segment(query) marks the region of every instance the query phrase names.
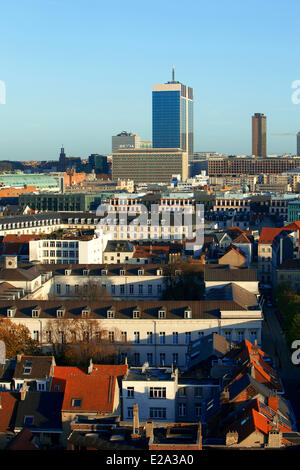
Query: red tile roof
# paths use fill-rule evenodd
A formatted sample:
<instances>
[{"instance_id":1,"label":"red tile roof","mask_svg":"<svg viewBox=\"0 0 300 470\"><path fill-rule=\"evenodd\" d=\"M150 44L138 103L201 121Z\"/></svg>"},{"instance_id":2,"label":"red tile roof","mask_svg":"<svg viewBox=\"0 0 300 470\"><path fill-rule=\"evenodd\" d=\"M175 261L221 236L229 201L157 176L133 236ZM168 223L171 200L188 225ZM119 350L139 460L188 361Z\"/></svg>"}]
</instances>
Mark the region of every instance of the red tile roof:
<instances>
[{"instance_id":1,"label":"red tile roof","mask_svg":"<svg viewBox=\"0 0 300 470\"><path fill-rule=\"evenodd\" d=\"M40 237L40 235L29 234L27 235L23 235L7 234L9 235L5 235L2 241L2 243L27 243L31 240L39 239Z\"/></svg>"},{"instance_id":2,"label":"red tile roof","mask_svg":"<svg viewBox=\"0 0 300 470\"><path fill-rule=\"evenodd\" d=\"M68 375L66 382L64 398L62 407L62 411L79 412L96 412L100 413L103 412L110 413L114 411L114 404L115 388L117 385L117 380L116 376L102 375ZM73 399L81 399L81 407L76 407L72 406Z\"/></svg>"},{"instance_id":3,"label":"red tile roof","mask_svg":"<svg viewBox=\"0 0 300 470\"><path fill-rule=\"evenodd\" d=\"M51 387L51 391L53 391L64 392L65 388L66 382L69 376L82 376L86 375L86 372L77 367L55 366L54 369L54 375L52 379Z\"/></svg>"},{"instance_id":4,"label":"red tile roof","mask_svg":"<svg viewBox=\"0 0 300 470\"><path fill-rule=\"evenodd\" d=\"M10 429L10 425L12 418L17 402L18 401L16 396L9 392L0 392L1 407L0 408L0 432L5 432L9 430Z\"/></svg>"},{"instance_id":5,"label":"red tile roof","mask_svg":"<svg viewBox=\"0 0 300 470\"><path fill-rule=\"evenodd\" d=\"M294 227L285 226L285 227L278 228L268 227L263 227L260 235L259 242L261 244L271 244L276 236L280 233L284 231L288 231L293 232L291 231L299 230L299 227L294 226Z\"/></svg>"},{"instance_id":6,"label":"red tile roof","mask_svg":"<svg viewBox=\"0 0 300 470\"><path fill-rule=\"evenodd\" d=\"M105 375L121 377L125 375L126 374L128 370L128 366L127 364L117 365L109 365L97 364L93 364L93 369L91 375Z\"/></svg>"}]
</instances>

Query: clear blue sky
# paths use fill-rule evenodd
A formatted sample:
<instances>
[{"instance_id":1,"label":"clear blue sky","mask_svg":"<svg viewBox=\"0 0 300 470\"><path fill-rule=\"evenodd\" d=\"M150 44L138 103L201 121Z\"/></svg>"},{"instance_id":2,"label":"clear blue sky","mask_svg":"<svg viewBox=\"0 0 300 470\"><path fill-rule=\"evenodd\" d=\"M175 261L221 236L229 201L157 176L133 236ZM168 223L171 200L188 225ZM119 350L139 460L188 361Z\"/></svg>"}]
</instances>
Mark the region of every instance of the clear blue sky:
<instances>
[{"instance_id":1,"label":"clear blue sky","mask_svg":"<svg viewBox=\"0 0 300 470\"><path fill-rule=\"evenodd\" d=\"M6 105L0 105L0 159L56 159L63 142L67 155L84 157L92 153L111 153L111 136L123 130L136 132L145 140L151 139L152 130L151 115L152 84L170 81L172 64L175 64L176 79L194 88L194 117L195 151L210 151L251 154L251 115L257 111L267 115L268 153L295 152L296 137L274 137L272 133L292 133L300 131L300 106L292 103L292 82L300 79L299 44L300 5L298 0L217 0L209 2L201 0L132 1L70 0L1 0L0 5L1 18L0 39L0 79L6 83Z\"/></svg>"}]
</instances>

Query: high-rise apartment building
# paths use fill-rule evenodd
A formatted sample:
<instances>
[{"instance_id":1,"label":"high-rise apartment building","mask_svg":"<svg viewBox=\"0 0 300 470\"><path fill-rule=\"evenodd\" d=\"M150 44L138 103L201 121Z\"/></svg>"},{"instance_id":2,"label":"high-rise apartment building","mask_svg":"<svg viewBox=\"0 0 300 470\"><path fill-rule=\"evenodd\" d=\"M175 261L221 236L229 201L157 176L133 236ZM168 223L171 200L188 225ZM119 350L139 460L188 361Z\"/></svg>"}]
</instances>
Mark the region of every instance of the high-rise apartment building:
<instances>
[{"instance_id":1,"label":"high-rise apartment building","mask_svg":"<svg viewBox=\"0 0 300 470\"><path fill-rule=\"evenodd\" d=\"M261 113L255 113L252 117L252 155L257 156L264 157L267 155L266 136L266 116Z\"/></svg>"},{"instance_id":2,"label":"high-rise apartment building","mask_svg":"<svg viewBox=\"0 0 300 470\"><path fill-rule=\"evenodd\" d=\"M193 155L193 89L175 80L174 68L173 67L172 77L172 81L162 84L156 84L153 86L152 99L152 136L153 148L180 148L183 152L187 152L190 160Z\"/></svg>"}]
</instances>

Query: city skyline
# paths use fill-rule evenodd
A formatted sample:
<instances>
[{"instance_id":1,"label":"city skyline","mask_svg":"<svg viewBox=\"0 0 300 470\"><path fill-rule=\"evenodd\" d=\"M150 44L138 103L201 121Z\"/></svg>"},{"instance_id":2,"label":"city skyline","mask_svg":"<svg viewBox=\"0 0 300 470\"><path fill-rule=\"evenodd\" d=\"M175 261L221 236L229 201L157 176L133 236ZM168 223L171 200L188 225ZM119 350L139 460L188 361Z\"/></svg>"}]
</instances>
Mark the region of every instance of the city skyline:
<instances>
[{"instance_id":1,"label":"city skyline","mask_svg":"<svg viewBox=\"0 0 300 470\"><path fill-rule=\"evenodd\" d=\"M154 83L163 83L169 79L171 65L175 64L177 79L193 88L195 93L194 112L194 150L223 152L229 154L251 154L251 116L258 111L268 116L268 154L296 153L296 139L283 136L272 136L273 133L298 133L300 125L300 106L292 103L292 83L300 78L297 63L297 20L300 7L296 1L288 1L289 6L267 1L260 5L260 16L256 15L256 1L250 5L244 4L237 8L233 0L224 6L220 0L211 5L189 1L188 8L193 14L183 13L184 20L178 13L179 2L173 2L170 10L168 2L160 7L161 15L157 16L156 1L150 11L133 0L125 10L121 1L109 6L91 0L87 9L83 1L58 3L53 0L41 4L34 0L14 7L14 3L2 5L2 15L5 20L0 36L3 49L0 79L6 86L6 105L0 105L2 129L0 136L0 158L11 160L51 160L57 158L57 150L63 141L69 156L87 156L92 153L110 154L111 138L123 129L134 132L146 140L151 140L152 131L151 92ZM122 8L122 15L115 15L114 9Z\"/></svg>"}]
</instances>

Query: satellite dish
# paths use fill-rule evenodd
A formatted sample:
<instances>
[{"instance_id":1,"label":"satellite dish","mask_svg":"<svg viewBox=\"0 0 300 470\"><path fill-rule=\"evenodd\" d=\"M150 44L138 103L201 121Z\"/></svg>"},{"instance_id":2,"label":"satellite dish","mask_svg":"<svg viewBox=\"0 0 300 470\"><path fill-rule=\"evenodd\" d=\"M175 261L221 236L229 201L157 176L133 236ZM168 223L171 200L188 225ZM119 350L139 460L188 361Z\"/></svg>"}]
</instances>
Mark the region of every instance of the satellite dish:
<instances>
[{"instance_id":1,"label":"satellite dish","mask_svg":"<svg viewBox=\"0 0 300 470\"><path fill-rule=\"evenodd\" d=\"M6 346L4 342L5 341L0 340L0 364L5 364L6 362Z\"/></svg>"}]
</instances>

